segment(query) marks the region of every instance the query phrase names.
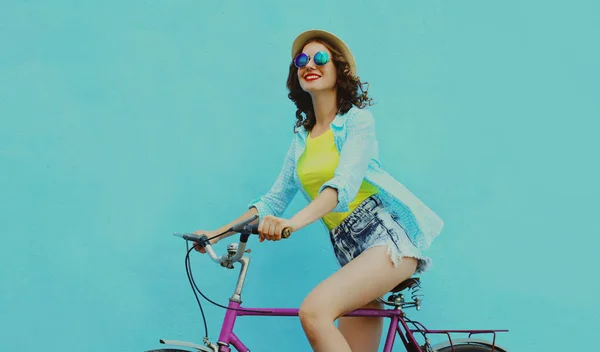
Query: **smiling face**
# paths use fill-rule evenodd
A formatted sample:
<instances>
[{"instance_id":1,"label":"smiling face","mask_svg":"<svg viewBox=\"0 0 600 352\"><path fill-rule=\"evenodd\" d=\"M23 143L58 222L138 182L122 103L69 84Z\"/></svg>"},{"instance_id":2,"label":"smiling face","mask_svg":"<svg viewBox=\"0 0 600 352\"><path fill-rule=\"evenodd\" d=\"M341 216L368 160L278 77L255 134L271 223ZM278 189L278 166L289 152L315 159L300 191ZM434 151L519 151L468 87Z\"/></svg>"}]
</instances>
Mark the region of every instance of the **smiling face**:
<instances>
[{"instance_id":1,"label":"smiling face","mask_svg":"<svg viewBox=\"0 0 600 352\"><path fill-rule=\"evenodd\" d=\"M313 94L320 91L332 90L336 89L337 75L335 66L332 59L333 55L326 46L318 42L311 42L304 46L302 53L306 54L311 58L307 65L301 68L299 68L297 73L299 82L302 89L307 92ZM318 51L325 51L329 56L329 60L325 65L321 66L316 65L314 58Z\"/></svg>"}]
</instances>

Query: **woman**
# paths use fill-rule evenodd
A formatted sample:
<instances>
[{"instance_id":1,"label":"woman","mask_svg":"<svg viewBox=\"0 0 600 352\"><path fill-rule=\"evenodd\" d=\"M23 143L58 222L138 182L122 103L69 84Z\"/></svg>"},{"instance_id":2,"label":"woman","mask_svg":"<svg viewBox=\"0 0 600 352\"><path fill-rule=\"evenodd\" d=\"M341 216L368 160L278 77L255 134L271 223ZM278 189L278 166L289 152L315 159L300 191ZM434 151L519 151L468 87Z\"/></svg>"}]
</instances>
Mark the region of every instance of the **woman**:
<instances>
[{"instance_id":1,"label":"woman","mask_svg":"<svg viewBox=\"0 0 600 352\"><path fill-rule=\"evenodd\" d=\"M195 231L211 237L228 229L231 225L258 213L260 240L279 241L284 228L288 227L295 232L319 219L325 225L341 268L313 289L303 302L299 313L302 326L314 351L377 351L383 327L383 318L341 317L344 313L359 308L382 308L376 300L413 274L425 272L431 261L421 253L441 231L443 223L434 213L380 167L378 160L378 148L372 114L364 108L372 102L357 76L355 60L347 45L334 34L320 30L310 30L300 34L292 44L292 56L287 83L290 98L297 108L293 140L287 152L281 172L269 192L251 203L248 211L239 218L215 231ZM298 190L305 196L309 204L289 219L280 217Z\"/></svg>"}]
</instances>

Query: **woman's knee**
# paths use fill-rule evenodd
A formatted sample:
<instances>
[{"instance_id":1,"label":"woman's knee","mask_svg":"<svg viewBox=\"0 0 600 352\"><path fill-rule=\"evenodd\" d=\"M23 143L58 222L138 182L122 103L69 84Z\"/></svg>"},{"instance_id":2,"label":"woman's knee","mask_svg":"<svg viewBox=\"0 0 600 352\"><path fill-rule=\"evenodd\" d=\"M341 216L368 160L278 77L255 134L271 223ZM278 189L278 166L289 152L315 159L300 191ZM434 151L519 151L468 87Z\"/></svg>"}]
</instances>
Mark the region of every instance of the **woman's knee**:
<instances>
[{"instance_id":1,"label":"woman's knee","mask_svg":"<svg viewBox=\"0 0 600 352\"><path fill-rule=\"evenodd\" d=\"M321 324L326 324L333 323L336 318L336 314L331 310L331 306L327 304L325 300L315 294L310 293L302 303L299 309L299 317L302 324L305 328L309 328L317 326Z\"/></svg>"}]
</instances>

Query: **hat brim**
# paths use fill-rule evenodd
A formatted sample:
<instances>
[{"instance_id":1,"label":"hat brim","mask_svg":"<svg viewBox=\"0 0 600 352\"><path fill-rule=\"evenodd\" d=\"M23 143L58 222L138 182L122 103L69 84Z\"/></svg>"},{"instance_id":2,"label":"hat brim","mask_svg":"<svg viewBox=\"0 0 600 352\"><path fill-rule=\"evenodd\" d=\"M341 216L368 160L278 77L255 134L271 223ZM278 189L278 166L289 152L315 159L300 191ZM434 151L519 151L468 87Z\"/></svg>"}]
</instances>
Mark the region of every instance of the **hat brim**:
<instances>
[{"instance_id":1,"label":"hat brim","mask_svg":"<svg viewBox=\"0 0 600 352\"><path fill-rule=\"evenodd\" d=\"M291 51L292 61L302 50L304 45L308 40L321 38L329 42L339 50L349 64L352 76L357 76L356 62L353 55L347 44L337 36L330 32L324 30L312 29L303 32L298 35L293 42Z\"/></svg>"}]
</instances>

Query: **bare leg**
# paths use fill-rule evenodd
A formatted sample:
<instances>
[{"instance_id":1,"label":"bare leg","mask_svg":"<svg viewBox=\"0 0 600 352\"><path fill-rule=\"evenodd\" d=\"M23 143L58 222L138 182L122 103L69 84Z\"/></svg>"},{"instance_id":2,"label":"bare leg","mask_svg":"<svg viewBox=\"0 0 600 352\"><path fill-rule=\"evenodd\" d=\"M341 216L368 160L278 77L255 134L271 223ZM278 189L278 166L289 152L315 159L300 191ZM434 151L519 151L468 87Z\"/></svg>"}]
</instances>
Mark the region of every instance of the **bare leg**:
<instances>
[{"instance_id":1,"label":"bare leg","mask_svg":"<svg viewBox=\"0 0 600 352\"><path fill-rule=\"evenodd\" d=\"M381 317L374 318L368 317L340 317L338 321L338 328L348 343L352 351L376 352L379 348L383 326L383 318ZM382 309L382 304L381 303L374 301L361 308L369 308Z\"/></svg>"},{"instance_id":2,"label":"bare leg","mask_svg":"<svg viewBox=\"0 0 600 352\"><path fill-rule=\"evenodd\" d=\"M415 272L417 265L417 259L404 257L397 267L394 267L388 255L386 246L377 246L367 250L318 285L305 299L300 308L300 321L314 352L352 352L349 342L335 326L334 321L342 315L350 311L364 306L386 293L400 282L409 278ZM372 342L364 341L359 343L369 345L375 344ZM374 333L369 334L373 339ZM381 336L377 336L378 342ZM355 350L361 352L365 350Z\"/></svg>"}]
</instances>

